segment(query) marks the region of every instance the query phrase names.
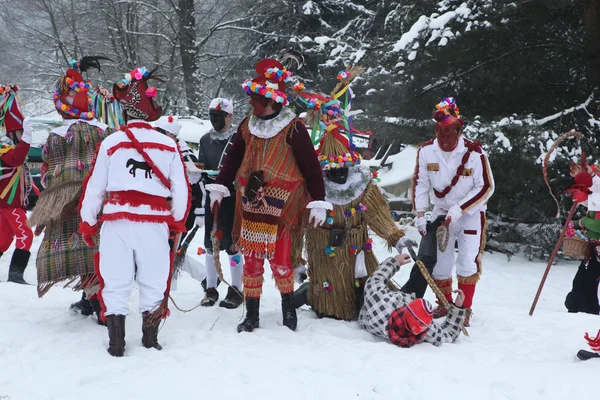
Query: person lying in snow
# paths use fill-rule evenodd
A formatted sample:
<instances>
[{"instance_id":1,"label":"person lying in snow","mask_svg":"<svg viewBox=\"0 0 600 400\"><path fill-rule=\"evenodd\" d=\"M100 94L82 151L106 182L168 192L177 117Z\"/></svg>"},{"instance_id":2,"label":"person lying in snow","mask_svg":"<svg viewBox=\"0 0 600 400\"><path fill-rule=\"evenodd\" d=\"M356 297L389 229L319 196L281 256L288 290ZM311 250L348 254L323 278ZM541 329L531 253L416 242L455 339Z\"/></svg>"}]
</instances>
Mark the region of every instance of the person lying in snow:
<instances>
[{"instance_id":1,"label":"person lying in snow","mask_svg":"<svg viewBox=\"0 0 600 400\"><path fill-rule=\"evenodd\" d=\"M410 347L417 343L426 342L438 346L444 343L453 343L460 334L466 315L466 309L462 307L465 296L460 289L456 291L458 295L454 304L449 311L445 321L441 324L433 322L433 309L431 304L422 298L417 298L412 294L389 290L388 284L393 275L399 270L401 266L410 262L410 257L406 254L400 254L395 257L386 259L366 282L364 296L364 303L359 316L359 324L362 328L375 335L386 338L400 347Z\"/></svg>"}]
</instances>

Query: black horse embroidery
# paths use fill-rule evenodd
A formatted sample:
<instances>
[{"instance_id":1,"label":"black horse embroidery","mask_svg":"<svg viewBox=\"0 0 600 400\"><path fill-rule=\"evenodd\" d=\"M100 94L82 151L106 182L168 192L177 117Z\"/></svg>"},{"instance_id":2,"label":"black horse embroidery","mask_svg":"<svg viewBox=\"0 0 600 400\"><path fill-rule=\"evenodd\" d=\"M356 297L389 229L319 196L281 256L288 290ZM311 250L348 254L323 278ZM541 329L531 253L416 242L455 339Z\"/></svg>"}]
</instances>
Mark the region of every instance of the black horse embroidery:
<instances>
[{"instance_id":1,"label":"black horse embroidery","mask_svg":"<svg viewBox=\"0 0 600 400\"><path fill-rule=\"evenodd\" d=\"M151 176L152 172L151 168L146 162L142 161L137 161L133 159L129 159L126 164L127 168L131 167L129 171L129 173L133 175L133 177L136 177L136 169L140 169L145 171L145 177L146 179L150 179L153 177Z\"/></svg>"}]
</instances>

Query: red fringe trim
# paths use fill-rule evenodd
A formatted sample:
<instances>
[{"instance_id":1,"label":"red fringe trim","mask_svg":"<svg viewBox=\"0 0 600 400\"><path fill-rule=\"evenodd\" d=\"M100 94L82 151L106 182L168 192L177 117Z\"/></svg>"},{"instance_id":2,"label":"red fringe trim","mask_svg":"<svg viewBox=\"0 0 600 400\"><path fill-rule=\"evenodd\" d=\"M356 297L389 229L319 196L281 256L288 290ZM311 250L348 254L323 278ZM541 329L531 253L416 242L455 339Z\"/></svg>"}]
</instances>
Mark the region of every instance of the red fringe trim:
<instances>
[{"instance_id":1,"label":"red fringe trim","mask_svg":"<svg viewBox=\"0 0 600 400\"><path fill-rule=\"evenodd\" d=\"M585 334L585 338L592 350L596 351L600 351L600 331L599 329L597 336L594 338L590 337L588 333Z\"/></svg>"},{"instance_id":2,"label":"red fringe trim","mask_svg":"<svg viewBox=\"0 0 600 400\"><path fill-rule=\"evenodd\" d=\"M141 149L154 149L171 152L175 152L175 149L169 146L164 144L148 142L140 143ZM120 149L136 149L135 145L130 142L122 142L108 149L107 153L109 156L113 154Z\"/></svg>"},{"instance_id":3,"label":"red fringe trim","mask_svg":"<svg viewBox=\"0 0 600 400\"><path fill-rule=\"evenodd\" d=\"M96 235L99 231L97 224L92 226L88 223L82 221L79 226L79 228L78 232L83 235L92 235L90 236Z\"/></svg>"},{"instance_id":4,"label":"red fringe trim","mask_svg":"<svg viewBox=\"0 0 600 400\"><path fill-rule=\"evenodd\" d=\"M187 228L185 227L185 223L181 221L175 223L173 223L169 225L169 231L172 232L179 232L183 233L187 232Z\"/></svg>"},{"instance_id":5,"label":"red fringe trim","mask_svg":"<svg viewBox=\"0 0 600 400\"><path fill-rule=\"evenodd\" d=\"M175 232L183 232L181 233L187 232L187 228L185 227L185 223L189 214L191 210L191 203L192 193L191 186L184 161L182 152L180 146L178 142L176 142L181 161L184 169L184 173L186 180L188 190L187 197L187 201L186 212L185 212L182 220L176 222L171 230Z\"/></svg>"},{"instance_id":6,"label":"red fringe trim","mask_svg":"<svg viewBox=\"0 0 600 400\"><path fill-rule=\"evenodd\" d=\"M171 215L158 215L136 214L131 213L127 212L116 212L118 213L104 214L99 220L99 222L111 221L122 220L128 220L134 222L164 223L171 224L173 223L173 219Z\"/></svg>"},{"instance_id":7,"label":"red fringe trim","mask_svg":"<svg viewBox=\"0 0 600 400\"><path fill-rule=\"evenodd\" d=\"M100 273L100 252L94 253L94 267L95 271L99 284L100 288L96 294L98 300L101 308L100 316L99 317L102 322L106 322L106 307L102 296L102 292L105 286L104 280Z\"/></svg>"},{"instance_id":8,"label":"red fringe trim","mask_svg":"<svg viewBox=\"0 0 600 400\"><path fill-rule=\"evenodd\" d=\"M129 205L135 207L146 205L155 211L171 211L167 203L166 198L152 195L136 191L118 191L109 193L109 198L106 204L125 205Z\"/></svg>"}]
</instances>

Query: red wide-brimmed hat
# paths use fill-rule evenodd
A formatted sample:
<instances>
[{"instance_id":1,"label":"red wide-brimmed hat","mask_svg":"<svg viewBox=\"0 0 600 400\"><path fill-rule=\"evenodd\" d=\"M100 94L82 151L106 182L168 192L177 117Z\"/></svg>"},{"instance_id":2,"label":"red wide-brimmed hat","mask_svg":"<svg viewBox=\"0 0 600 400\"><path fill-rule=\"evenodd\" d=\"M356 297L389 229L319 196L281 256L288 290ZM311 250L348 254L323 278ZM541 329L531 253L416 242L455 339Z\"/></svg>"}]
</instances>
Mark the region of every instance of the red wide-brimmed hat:
<instances>
[{"instance_id":1,"label":"red wide-brimmed hat","mask_svg":"<svg viewBox=\"0 0 600 400\"><path fill-rule=\"evenodd\" d=\"M93 67L100 71L100 66L99 59L111 60L101 56L85 56L78 61L74 60L70 62L70 68L66 71L64 76L59 80L54 95L54 102L57 110L65 119L81 119L92 120L95 116L93 101L91 93L93 86L89 80L84 80L82 73Z\"/></svg>"},{"instance_id":2,"label":"red wide-brimmed hat","mask_svg":"<svg viewBox=\"0 0 600 400\"><path fill-rule=\"evenodd\" d=\"M155 105L153 99L157 96L157 91L155 87L149 87L148 80L156 80L160 82L164 82L163 77L153 75L154 71L148 71L146 67L141 67L135 69L126 75L122 82L113 84L113 93L116 99L119 101L124 112L132 118L149 121L156 121L162 114L162 107Z\"/></svg>"}]
</instances>

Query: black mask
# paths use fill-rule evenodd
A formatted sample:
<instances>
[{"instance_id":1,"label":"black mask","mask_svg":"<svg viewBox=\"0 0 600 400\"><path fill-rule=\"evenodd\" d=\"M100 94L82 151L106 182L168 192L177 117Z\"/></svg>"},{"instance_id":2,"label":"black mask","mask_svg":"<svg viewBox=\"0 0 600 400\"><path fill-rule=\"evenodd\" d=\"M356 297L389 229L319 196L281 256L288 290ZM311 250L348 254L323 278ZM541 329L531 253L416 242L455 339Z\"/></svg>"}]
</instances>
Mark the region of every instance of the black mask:
<instances>
[{"instance_id":1,"label":"black mask","mask_svg":"<svg viewBox=\"0 0 600 400\"><path fill-rule=\"evenodd\" d=\"M349 169L346 167L343 168L338 168L330 169L326 171L326 175L327 179L335 183L342 184L346 183L348 176Z\"/></svg>"},{"instance_id":2,"label":"black mask","mask_svg":"<svg viewBox=\"0 0 600 400\"><path fill-rule=\"evenodd\" d=\"M15 146L19 144L20 141L19 140L15 132L12 132L6 135L12 140L12 141Z\"/></svg>"},{"instance_id":3,"label":"black mask","mask_svg":"<svg viewBox=\"0 0 600 400\"><path fill-rule=\"evenodd\" d=\"M220 110L211 110L210 109L209 114L210 121L213 127L216 132L221 132L224 128L226 124L226 118L229 114L225 112Z\"/></svg>"}]
</instances>

